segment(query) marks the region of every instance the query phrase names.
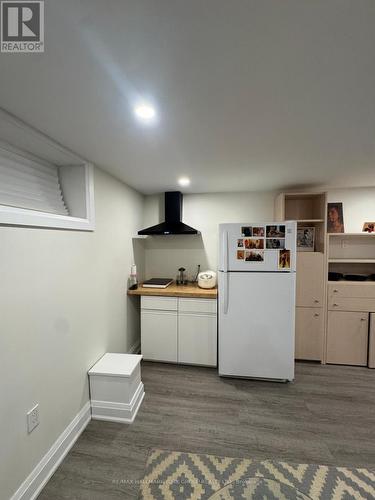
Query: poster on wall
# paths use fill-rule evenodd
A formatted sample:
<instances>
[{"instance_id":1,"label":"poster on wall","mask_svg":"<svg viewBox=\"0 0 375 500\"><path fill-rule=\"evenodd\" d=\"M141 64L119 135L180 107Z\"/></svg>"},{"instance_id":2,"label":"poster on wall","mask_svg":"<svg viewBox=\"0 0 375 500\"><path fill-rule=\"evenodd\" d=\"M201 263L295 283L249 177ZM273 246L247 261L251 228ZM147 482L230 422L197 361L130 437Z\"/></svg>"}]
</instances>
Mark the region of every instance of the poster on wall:
<instances>
[{"instance_id":1,"label":"poster on wall","mask_svg":"<svg viewBox=\"0 0 375 500\"><path fill-rule=\"evenodd\" d=\"M343 206L343 202L337 202L333 203L327 203L327 233L344 233L344 229Z\"/></svg>"}]
</instances>

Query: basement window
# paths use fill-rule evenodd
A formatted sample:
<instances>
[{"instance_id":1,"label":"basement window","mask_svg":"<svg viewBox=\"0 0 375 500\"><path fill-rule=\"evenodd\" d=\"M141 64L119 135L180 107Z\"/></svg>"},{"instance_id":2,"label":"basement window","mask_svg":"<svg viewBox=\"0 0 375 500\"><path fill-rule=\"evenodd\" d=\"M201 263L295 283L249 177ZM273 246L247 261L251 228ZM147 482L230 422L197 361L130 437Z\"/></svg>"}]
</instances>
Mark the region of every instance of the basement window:
<instances>
[{"instance_id":1,"label":"basement window","mask_svg":"<svg viewBox=\"0 0 375 500\"><path fill-rule=\"evenodd\" d=\"M93 231L95 227L94 210L93 167L86 163L75 165L56 165L17 149L12 146L0 143L0 225L17 225Z\"/></svg>"}]
</instances>

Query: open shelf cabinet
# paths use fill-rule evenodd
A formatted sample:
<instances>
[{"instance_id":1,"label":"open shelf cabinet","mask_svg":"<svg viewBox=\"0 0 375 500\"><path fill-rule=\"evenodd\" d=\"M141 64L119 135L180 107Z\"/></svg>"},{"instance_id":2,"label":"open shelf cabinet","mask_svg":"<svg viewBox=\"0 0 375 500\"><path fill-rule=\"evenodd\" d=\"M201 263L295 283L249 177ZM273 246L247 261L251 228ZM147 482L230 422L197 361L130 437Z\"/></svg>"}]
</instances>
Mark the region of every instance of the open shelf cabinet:
<instances>
[{"instance_id":1,"label":"open shelf cabinet","mask_svg":"<svg viewBox=\"0 0 375 500\"><path fill-rule=\"evenodd\" d=\"M344 275L366 275L370 276L375 274L375 239L373 234L361 233L333 233L328 235L328 272L340 273Z\"/></svg>"},{"instance_id":2,"label":"open shelf cabinet","mask_svg":"<svg viewBox=\"0 0 375 500\"><path fill-rule=\"evenodd\" d=\"M324 222L326 215L326 193L322 192L312 193L301 193L294 192L290 193L282 193L277 196L275 203L275 216L282 220L313 221L320 222Z\"/></svg>"},{"instance_id":3,"label":"open shelf cabinet","mask_svg":"<svg viewBox=\"0 0 375 500\"><path fill-rule=\"evenodd\" d=\"M290 220L296 220L298 228L307 227L313 227L315 230L315 246L314 250L317 252L325 253L326 227L326 192L307 193L293 192L291 193L282 193L277 196L275 203L275 217L277 221Z\"/></svg>"}]
</instances>

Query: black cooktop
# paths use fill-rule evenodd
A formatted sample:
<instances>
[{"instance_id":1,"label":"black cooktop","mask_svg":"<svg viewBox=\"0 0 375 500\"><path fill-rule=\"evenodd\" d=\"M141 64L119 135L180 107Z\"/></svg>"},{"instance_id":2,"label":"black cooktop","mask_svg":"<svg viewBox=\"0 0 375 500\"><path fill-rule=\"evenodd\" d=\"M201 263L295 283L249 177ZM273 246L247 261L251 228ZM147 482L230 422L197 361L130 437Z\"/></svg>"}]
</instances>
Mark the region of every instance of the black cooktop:
<instances>
[{"instance_id":1,"label":"black cooktop","mask_svg":"<svg viewBox=\"0 0 375 500\"><path fill-rule=\"evenodd\" d=\"M157 288L167 288L173 281L173 279L169 278L151 278L151 279L144 281L142 286L144 287Z\"/></svg>"}]
</instances>

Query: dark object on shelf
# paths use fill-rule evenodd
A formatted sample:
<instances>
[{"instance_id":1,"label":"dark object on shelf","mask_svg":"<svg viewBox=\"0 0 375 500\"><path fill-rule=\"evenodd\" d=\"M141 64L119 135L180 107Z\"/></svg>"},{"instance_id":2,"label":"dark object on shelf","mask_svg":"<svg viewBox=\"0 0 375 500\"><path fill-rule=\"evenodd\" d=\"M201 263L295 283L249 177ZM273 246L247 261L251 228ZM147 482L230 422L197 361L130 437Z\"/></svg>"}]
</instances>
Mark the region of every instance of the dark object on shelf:
<instances>
[{"instance_id":1,"label":"dark object on shelf","mask_svg":"<svg viewBox=\"0 0 375 500\"><path fill-rule=\"evenodd\" d=\"M330 272L329 271L328 276L329 281L339 281L343 279L344 279L344 275L341 273L334 272Z\"/></svg>"},{"instance_id":2,"label":"dark object on shelf","mask_svg":"<svg viewBox=\"0 0 375 500\"><path fill-rule=\"evenodd\" d=\"M368 276L368 279L371 281L375 281L375 274L372 274Z\"/></svg>"},{"instance_id":3,"label":"dark object on shelf","mask_svg":"<svg viewBox=\"0 0 375 500\"><path fill-rule=\"evenodd\" d=\"M368 275L362 274L345 274L344 277L345 280L350 281L365 281L368 279Z\"/></svg>"}]
</instances>

